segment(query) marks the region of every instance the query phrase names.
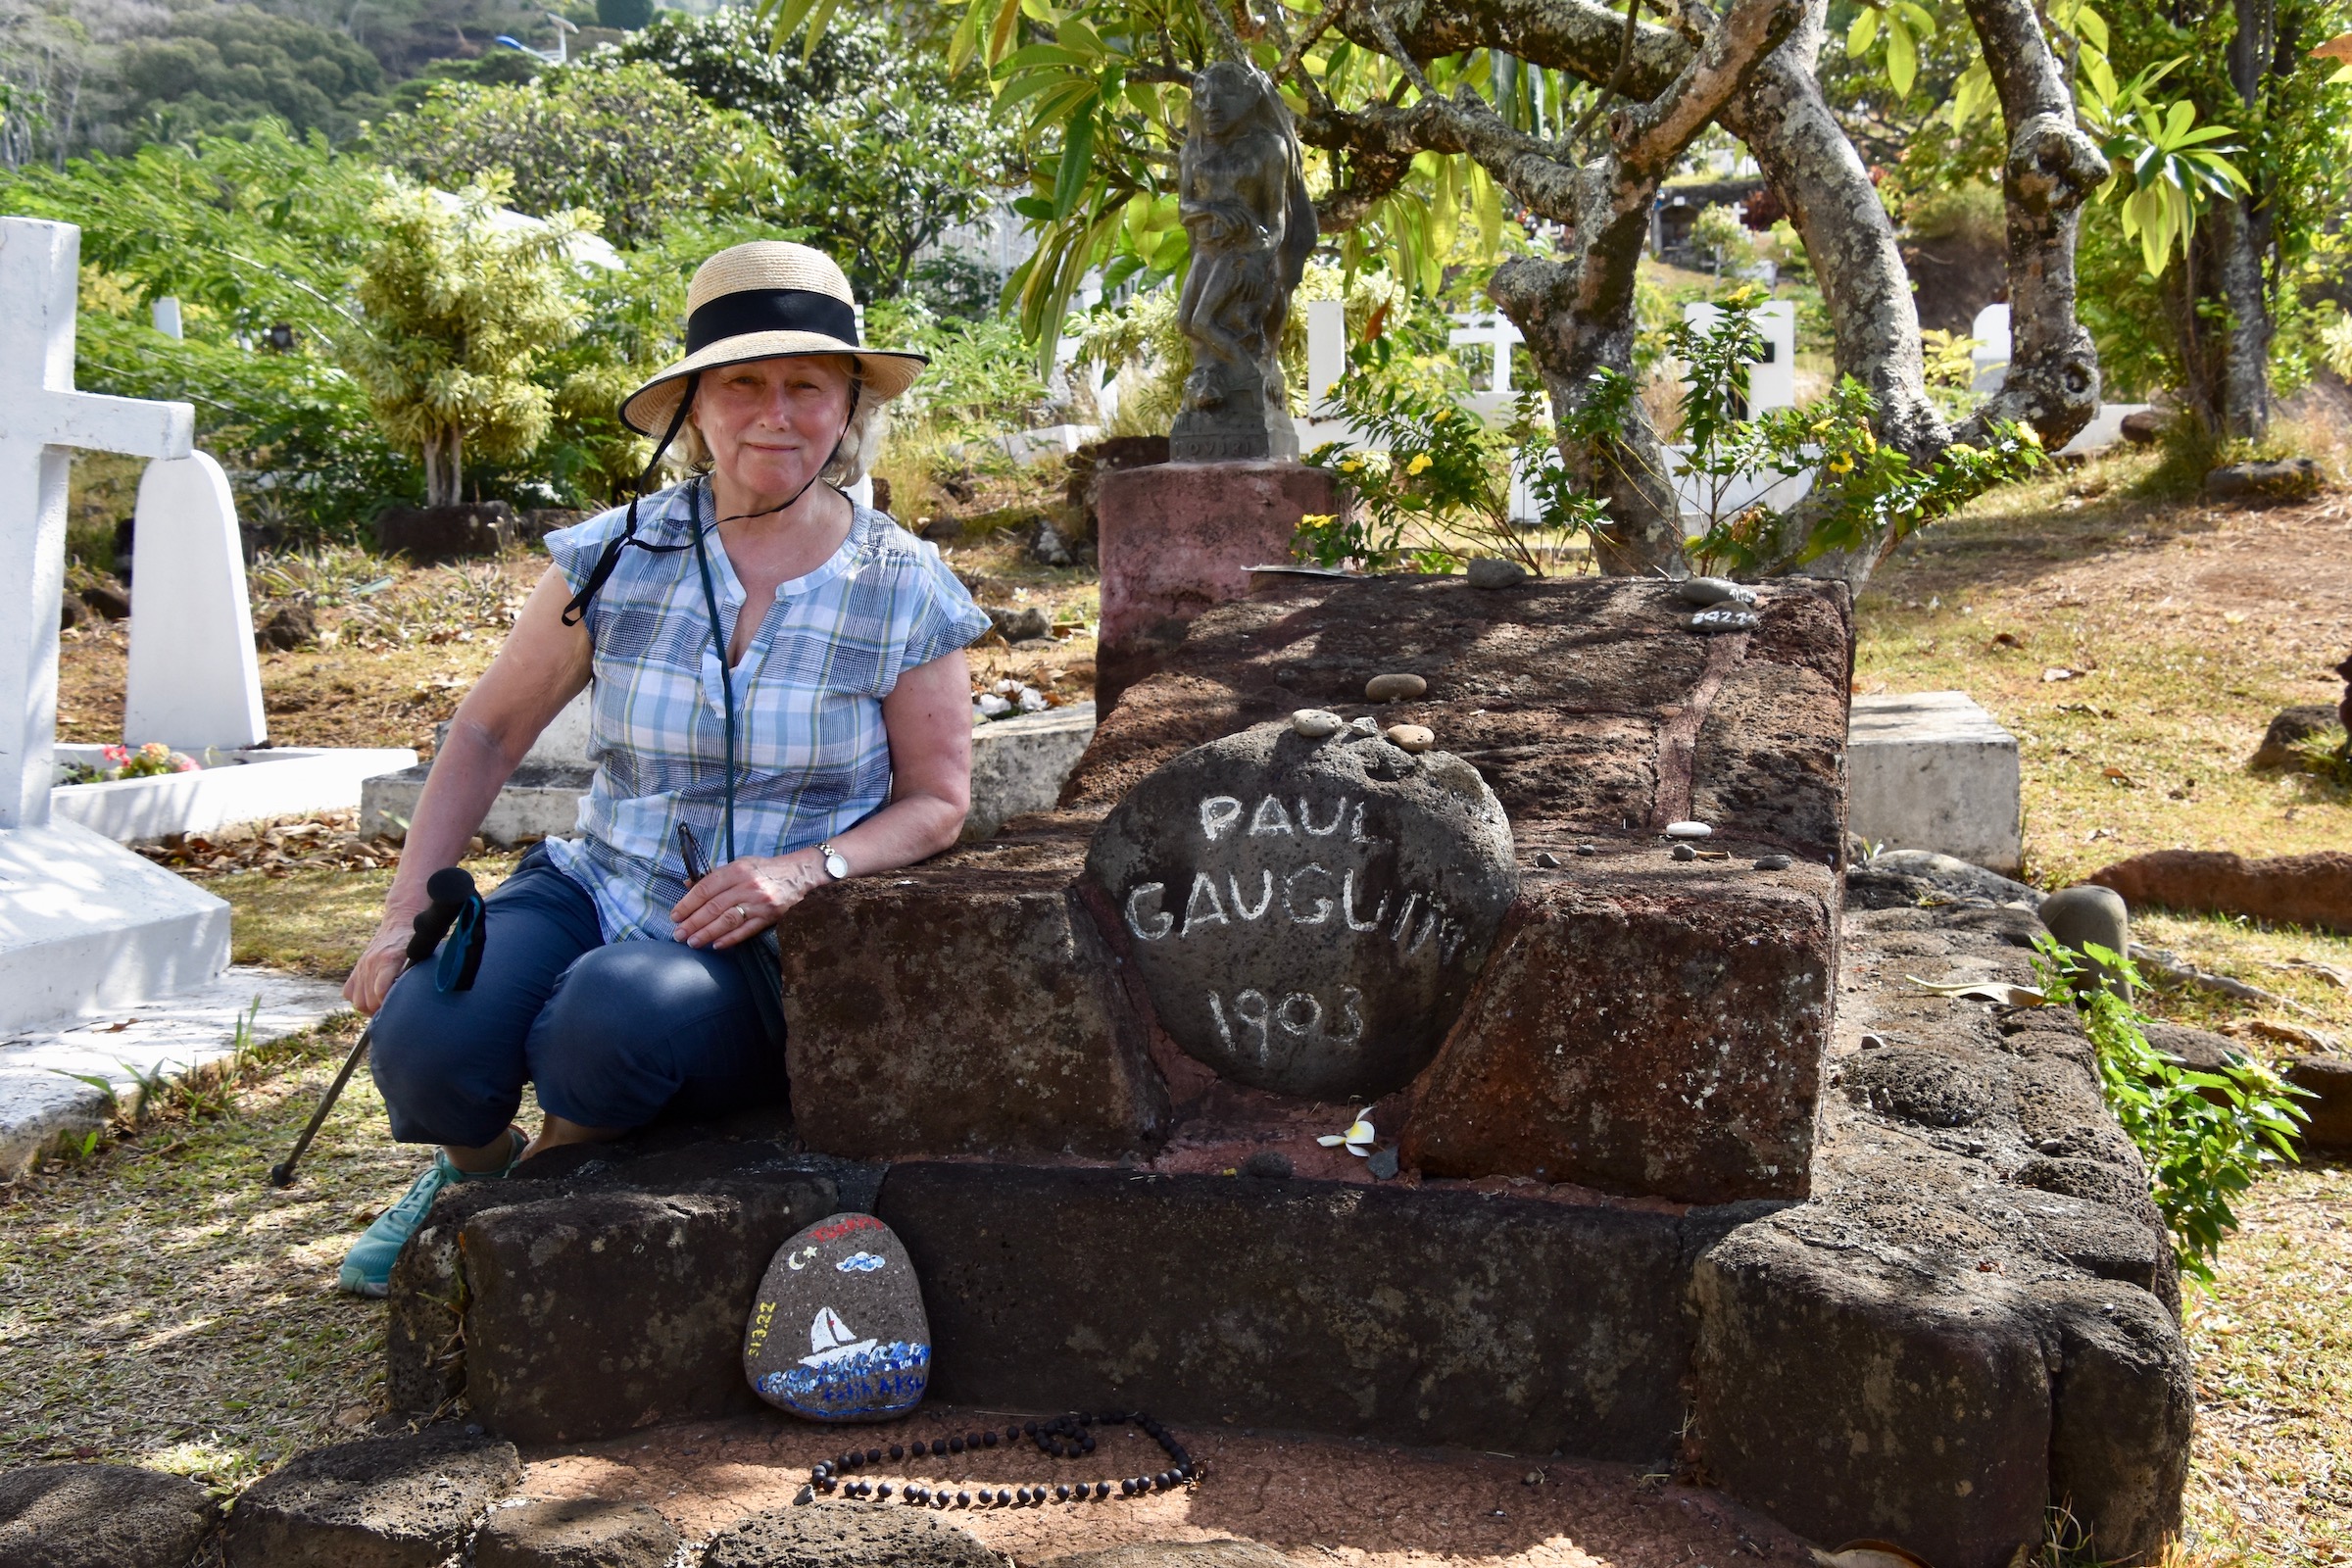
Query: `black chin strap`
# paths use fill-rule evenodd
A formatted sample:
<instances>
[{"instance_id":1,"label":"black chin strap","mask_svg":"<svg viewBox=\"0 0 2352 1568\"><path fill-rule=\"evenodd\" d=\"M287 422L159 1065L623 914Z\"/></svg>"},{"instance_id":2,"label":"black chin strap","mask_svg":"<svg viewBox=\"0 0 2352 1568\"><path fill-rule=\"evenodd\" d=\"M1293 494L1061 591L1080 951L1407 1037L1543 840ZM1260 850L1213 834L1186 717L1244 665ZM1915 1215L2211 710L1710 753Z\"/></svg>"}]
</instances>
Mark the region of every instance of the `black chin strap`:
<instances>
[{"instance_id":1,"label":"black chin strap","mask_svg":"<svg viewBox=\"0 0 2352 1568\"><path fill-rule=\"evenodd\" d=\"M668 553L687 548L682 545L658 547L637 541L638 508L666 452L684 424L700 381L699 372L689 375L676 409L638 480L629 503L624 532L608 543L584 583L564 608L561 618L566 627L579 624L589 604L616 568L623 551L632 544L651 553Z\"/></svg>"},{"instance_id":2,"label":"black chin strap","mask_svg":"<svg viewBox=\"0 0 2352 1568\"><path fill-rule=\"evenodd\" d=\"M624 532L608 543L583 585L564 608L562 617L564 626L578 625L593 598L615 570L623 551L632 546L651 553L673 553L687 549L690 545L651 545L637 539L638 507L667 450L684 424L699 383L699 371L688 376L682 396L638 481L629 504ZM839 457L841 447L857 415L862 390L861 377L851 377L850 404L843 430L825 464L786 502L771 509L718 518L719 524L786 512L796 506ZM693 543L700 543L701 529L698 519ZM725 664L725 649L721 646L721 662Z\"/></svg>"}]
</instances>

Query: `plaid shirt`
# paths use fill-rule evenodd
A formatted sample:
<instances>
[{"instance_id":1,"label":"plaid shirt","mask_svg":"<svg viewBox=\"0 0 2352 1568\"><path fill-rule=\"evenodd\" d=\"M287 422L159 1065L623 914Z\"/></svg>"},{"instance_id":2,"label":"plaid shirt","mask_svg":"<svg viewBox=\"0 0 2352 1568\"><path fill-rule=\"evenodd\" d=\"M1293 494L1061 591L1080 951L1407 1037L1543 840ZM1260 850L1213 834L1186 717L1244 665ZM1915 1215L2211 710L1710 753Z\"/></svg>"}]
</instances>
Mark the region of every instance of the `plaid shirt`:
<instances>
[{"instance_id":1,"label":"plaid shirt","mask_svg":"<svg viewBox=\"0 0 2352 1568\"><path fill-rule=\"evenodd\" d=\"M964 647L990 623L931 546L872 510L858 508L843 545L817 569L779 586L733 676L737 718L736 853L770 857L830 839L876 811L889 798L893 774L881 705L904 671ZM597 771L576 822L580 837L547 844L555 864L593 896L607 941L674 936L668 911L686 890L677 826L689 822L709 861L724 859L724 716L721 669L692 548L658 554L630 547L587 610L585 624L593 643L590 758ZM724 637L730 643L747 595L715 534L715 509L709 484L692 480L641 501L638 539L650 545L691 545L690 514L711 531L709 556ZM576 592L609 541L625 530L624 509L547 535L547 550Z\"/></svg>"}]
</instances>

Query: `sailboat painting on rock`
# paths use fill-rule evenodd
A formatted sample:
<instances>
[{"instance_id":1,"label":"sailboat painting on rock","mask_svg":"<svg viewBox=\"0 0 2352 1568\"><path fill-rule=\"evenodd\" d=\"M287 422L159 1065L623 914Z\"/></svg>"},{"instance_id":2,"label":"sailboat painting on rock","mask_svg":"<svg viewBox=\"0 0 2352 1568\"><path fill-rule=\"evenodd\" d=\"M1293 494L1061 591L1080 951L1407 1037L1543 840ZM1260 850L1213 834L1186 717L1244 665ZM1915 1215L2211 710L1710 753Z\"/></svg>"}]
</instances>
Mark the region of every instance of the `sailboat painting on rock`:
<instances>
[{"instance_id":1,"label":"sailboat painting on rock","mask_svg":"<svg viewBox=\"0 0 2352 1568\"><path fill-rule=\"evenodd\" d=\"M744 1354L746 1375L760 1397L795 1415L823 1422L883 1421L919 1404L927 1386L931 1348L920 1289L905 1248L889 1227L868 1214L842 1213L821 1220L799 1233L777 1252L761 1284L747 1334Z\"/></svg>"}]
</instances>

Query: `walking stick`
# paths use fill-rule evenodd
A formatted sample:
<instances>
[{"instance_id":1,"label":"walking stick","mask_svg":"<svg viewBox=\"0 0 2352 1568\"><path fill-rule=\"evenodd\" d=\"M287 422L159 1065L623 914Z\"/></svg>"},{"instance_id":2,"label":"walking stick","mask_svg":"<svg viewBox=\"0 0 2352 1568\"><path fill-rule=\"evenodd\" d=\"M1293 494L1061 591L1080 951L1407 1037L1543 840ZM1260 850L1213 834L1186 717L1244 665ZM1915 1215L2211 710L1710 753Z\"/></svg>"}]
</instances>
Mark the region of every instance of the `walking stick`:
<instances>
[{"instance_id":1,"label":"walking stick","mask_svg":"<svg viewBox=\"0 0 2352 1568\"><path fill-rule=\"evenodd\" d=\"M470 874L456 866L435 872L426 885L431 904L415 917L406 955L412 966L425 962L460 916L468 916L466 930L460 934L454 973L436 975L441 990L469 990L479 967L483 943L480 901ZM340 1097L371 1043L372 1024L363 1031L285 1159L273 1165L269 1172L270 1184L282 1189L291 1185L298 1164ZM453 968L446 954L441 968L446 971Z\"/></svg>"}]
</instances>

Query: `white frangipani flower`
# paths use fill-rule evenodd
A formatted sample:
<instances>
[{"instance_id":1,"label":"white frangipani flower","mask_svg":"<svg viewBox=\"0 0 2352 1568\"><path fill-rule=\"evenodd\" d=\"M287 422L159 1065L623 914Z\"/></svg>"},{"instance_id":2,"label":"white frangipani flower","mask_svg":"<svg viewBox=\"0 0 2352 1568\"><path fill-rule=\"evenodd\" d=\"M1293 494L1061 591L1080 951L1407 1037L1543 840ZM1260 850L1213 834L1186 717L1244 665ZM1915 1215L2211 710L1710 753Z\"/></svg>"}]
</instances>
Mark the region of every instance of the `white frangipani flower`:
<instances>
[{"instance_id":1,"label":"white frangipani flower","mask_svg":"<svg viewBox=\"0 0 2352 1568\"><path fill-rule=\"evenodd\" d=\"M1324 1148L1345 1147L1350 1153L1360 1157L1368 1157L1374 1151L1377 1136L1373 1125L1368 1118L1369 1107L1365 1107L1344 1133L1319 1137L1316 1142Z\"/></svg>"}]
</instances>

